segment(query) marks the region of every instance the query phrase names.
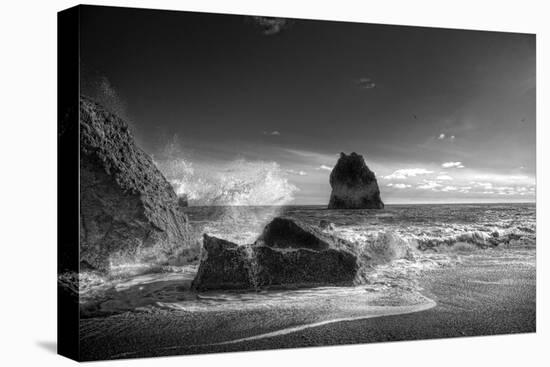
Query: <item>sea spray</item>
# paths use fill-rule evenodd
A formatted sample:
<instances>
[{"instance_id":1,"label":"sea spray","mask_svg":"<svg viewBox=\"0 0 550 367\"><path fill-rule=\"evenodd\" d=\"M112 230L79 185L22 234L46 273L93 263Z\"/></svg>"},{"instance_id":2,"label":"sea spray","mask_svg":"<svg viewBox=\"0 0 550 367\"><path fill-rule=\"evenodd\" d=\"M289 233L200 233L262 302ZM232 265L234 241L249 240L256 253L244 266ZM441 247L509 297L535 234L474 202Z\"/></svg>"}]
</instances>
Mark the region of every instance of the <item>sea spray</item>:
<instances>
[{"instance_id":1,"label":"sea spray","mask_svg":"<svg viewBox=\"0 0 550 367\"><path fill-rule=\"evenodd\" d=\"M211 219L201 223L201 231L242 244L251 243L269 221L280 214L282 207L293 201L295 192L299 189L289 182L284 172L276 162L256 161L241 159L211 163L203 162L196 164L184 150L175 136L160 154L155 156L154 162L172 185L178 195L185 196L191 206L202 206L212 208L207 210L210 214ZM253 206L262 208L261 210L247 209Z\"/></svg>"},{"instance_id":2,"label":"sea spray","mask_svg":"<svg viewBox=\"0 0 550 367\"><path fill-rule=\"evenodd\" d=\"M293 200L297 187L291 184L278 163L258 160L257 161L238 159L221 162L203 162L199 165L194 163L178 146L176 142L171 142L161 154L154 156L154 162L174 188L177 194L187 196L190 205L197 206L284 206Z\"/></svg>"},{"instance_id":3,"label":"sea spray","mask_svg":"<svg viewBox=\"0 0 550 367\"><path fill-rule=\"evenodd\" d=\"M247 262L247 266L249 278L254 290L259 290L259 279L260 265L258 261L256 252L254 250L254 245L245 245L244 247L246 256L248 261Z\"/></svg>"}]
</instances>

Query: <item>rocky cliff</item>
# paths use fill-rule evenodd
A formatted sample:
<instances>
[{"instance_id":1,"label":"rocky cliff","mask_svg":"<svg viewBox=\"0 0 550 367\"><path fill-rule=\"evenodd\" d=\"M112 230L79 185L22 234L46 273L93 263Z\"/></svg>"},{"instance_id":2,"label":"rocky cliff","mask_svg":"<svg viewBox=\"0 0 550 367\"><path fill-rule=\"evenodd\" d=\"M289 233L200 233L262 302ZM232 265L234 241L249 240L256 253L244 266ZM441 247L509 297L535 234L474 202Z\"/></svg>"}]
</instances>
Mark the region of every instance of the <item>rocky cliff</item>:
<instances>
[{"instance_id":1,"label":"rocky cliff","mask_svg":"<svg viewBox=\"0 0 550 367\"><path fill-rule=\"evenodd\" d=\"M133 262L151 262L162 261L176 249L185 246L187 237L187 218L180 210L177 197L173 189L145 152L137 146L127 124L121 119L86 97L81 97L80 105L80 265L108 271L110 264Z\"/></svg>"},{"instance_id":2,"label":"rocky cliff","mask_svg":"<svg viewBox=\"0 0 550 367\"><path fill-rule=\"evenodd\" d=\"M382 209L384 205L380 197L380 193L375 174L367 166L362 156L354 152L348 155L342 152L336 165L333 169L330 176L330 183L332 191L329 203L329 209Z\"/></svg>"}]
</instances>

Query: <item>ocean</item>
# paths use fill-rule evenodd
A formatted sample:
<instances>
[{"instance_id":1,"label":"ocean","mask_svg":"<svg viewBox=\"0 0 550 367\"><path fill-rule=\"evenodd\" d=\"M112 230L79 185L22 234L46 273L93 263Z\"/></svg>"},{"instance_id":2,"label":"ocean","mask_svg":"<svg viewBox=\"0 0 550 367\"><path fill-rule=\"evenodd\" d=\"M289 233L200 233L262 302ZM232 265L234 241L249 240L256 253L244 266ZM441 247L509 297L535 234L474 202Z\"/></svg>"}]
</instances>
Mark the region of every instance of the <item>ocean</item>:
<instances>
[{"instance_id":1,"label":"ocean","mask_svg":"<svg viewBox=\"0 0 550 367\"><path fill-rule=\"evenodd\" d=\"M298 288L195 292L189 287L197 271L197 262L157 264L117 264L110 275L88 272L61 275L59 282L79 293L81 350L85 359L119 358L241 350L244 342L250 349L307 346L391 340L392 334L404 339L535 331L536 208L534 204L455 204L451 205L388 205L384 210L330 210L317 206L255 207L188 207L186 211L199 243L203 232L242 244L250 244L273 217L282 216L316 227L323 220L331 223L330 234L353 242L359 255L364 248L381 255L378 263L365 269L354 285ZM415 313L422 321L413 329L407 329L389 320L375 328L363 329L369 319ZM440 326L451 321L461 327L455 330ZM342 330L342 325L355 328L351 334ZM466 327L474 319L476 327Z\"/></svg>"},{"instance_id":2,"label":"ocean","mask_svg":"<svg viewBox=\"0 0 550 367\"><path fill-rule=\"evenodd\" d=\"M359 247L378 248L387 260L366 271L366 275L353 287L325 287L309 289L289 290L193 293L188 286L197 269L196 263L171 265L145 264L118 264L110 276L89 272L81 272L78 284L82 316L92 317L149 308L159 308L185 310L215 310L246 307L251 308L273 307L290 302L300 303L341 297L348 298L350 294L385 294L391 289L392 300L388 299L388 305L409 304L416 300L424 301L415 281L421 272L437 268L452 267L465 262L492 263L507 266L510 262L534 265L536 253L536 209L534 204L443 204L439 205L388 205L384 210L329 210L320 206L251 207L237 206L187 207L186 213L199 241L202 232L244 245L252 243L267 223L276 216L288 217L316 227L323 220L333 224L332 235L345 239ZM404 257L394 256L394 249L411 249L412 256ZM66 276L66 283L70 284L70 276Z\"/></svg>"}]
</instances>

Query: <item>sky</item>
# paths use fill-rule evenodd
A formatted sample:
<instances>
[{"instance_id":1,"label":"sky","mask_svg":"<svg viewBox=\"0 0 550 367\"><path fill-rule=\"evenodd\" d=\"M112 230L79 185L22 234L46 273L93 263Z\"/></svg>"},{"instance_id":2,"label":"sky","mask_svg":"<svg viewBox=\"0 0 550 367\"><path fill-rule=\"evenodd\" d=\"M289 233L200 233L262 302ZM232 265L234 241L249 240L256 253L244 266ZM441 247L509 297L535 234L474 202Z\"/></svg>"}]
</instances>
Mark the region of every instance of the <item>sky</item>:
<instances>
[{"instance_id":1,"label":"sky","mask_svg":"<svg viewBox=\"0 0 550 367\"><path fill-rule=\"evenodd\" d=\"M527 202L535 200L535 98L536 94L535 35L522 34L228 15L96 7L84 7L81 14L81 39L80 54L83 90L99 89L113 101L113 109L130 122L139 144L159 162L166 158L167 148L183 160L183 170L200 178L195 184L204 188L212 173L218 173L218 181L229 175L236 181L243 181L236 172L245 171L247 177L263 176L245 189L254 191L259 204L264 203L262 197L277 195L251 186L271 185L282 189L285 204L326 204L330 195L329 174L341 152L361 154L377 177L384 203Z\"/></svg>"}]
</instances>

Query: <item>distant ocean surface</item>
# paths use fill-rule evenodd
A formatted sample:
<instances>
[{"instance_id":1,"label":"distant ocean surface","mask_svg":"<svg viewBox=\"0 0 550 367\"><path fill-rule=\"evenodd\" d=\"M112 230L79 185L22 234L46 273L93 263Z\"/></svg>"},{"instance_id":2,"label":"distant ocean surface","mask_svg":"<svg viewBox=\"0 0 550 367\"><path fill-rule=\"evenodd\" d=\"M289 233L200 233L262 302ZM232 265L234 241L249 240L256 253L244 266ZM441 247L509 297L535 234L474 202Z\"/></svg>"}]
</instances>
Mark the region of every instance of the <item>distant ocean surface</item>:
<instances>
[{"instance_id":1,"label":"distant ocean surface","mask_svg":"<svg viewBox=\"0 0 550 367\"><path fill-rule=\"evenodd\" d=\"M185 209L191 225L197 234L197 242L203 232L244 245L253 243L266 224L276 216L285 216L316 227L322 219L334 224L331 234L349 241L359 246L377 246L385 249L404 244L413 250L415 257L395 259L370 270L366 279L356 287L325 287L309 290L245 292L209 292L201 295L191 292L181 284L192 281L197 265L167 266L160 271L119 273L116 277L107 278L91 273L81 273L79 285L80 301L85 314L92 316L104 313L158 308L193 311L272 307L279 307L287 303L319 302L340 297L357 300L364 295L384 294L384 299L393 306L408 305L427 306L431 301L422 297L415 278L424 271L456 266L462 263L490 264L506 266L510 263L534 267L536 251L536 204L439 204L435 205L388 205L382 210L330 210L320 206L227 206L189 207ZM134 269L133 264L128 264L128 269Z\"/></svg>"},{"instance_id":2,"label":"distant ocean surface","mask_svg":"<svg viewBox=\"0 0 550 367\"><path fill-rule=\"evenodd\" d=\"M276 216L285 216L316 226L323 220L334 223L336 227L334 233L353 242L364 241L382 232L392 233L408 241L416 242L422 249L435 248L441 245L452 245L458 242L466 242L482 247L490 242L497 244L513 241L513 246L535 246L536 208L534 202L525 204L436 204L414 205L388 205L383 210L329 210L324 206L286 206L282 207L264 206L232 206L190 207L185 210L192 225L200 227L203 232L242 244L252 243L267 223Z\"/></svg>"}]
</instances>

